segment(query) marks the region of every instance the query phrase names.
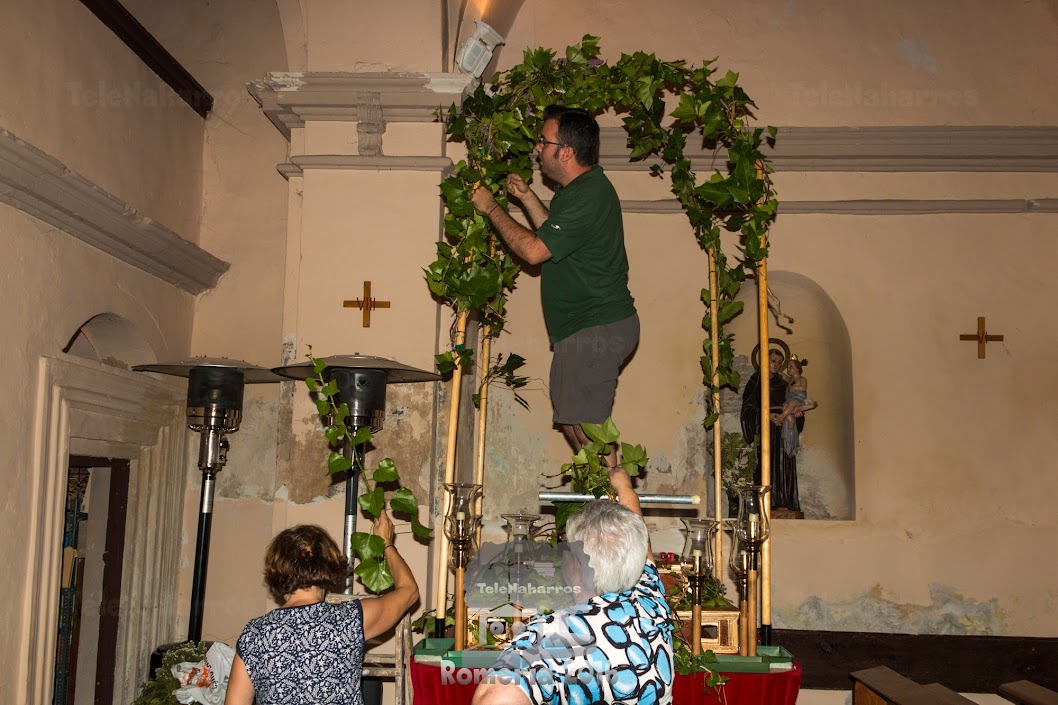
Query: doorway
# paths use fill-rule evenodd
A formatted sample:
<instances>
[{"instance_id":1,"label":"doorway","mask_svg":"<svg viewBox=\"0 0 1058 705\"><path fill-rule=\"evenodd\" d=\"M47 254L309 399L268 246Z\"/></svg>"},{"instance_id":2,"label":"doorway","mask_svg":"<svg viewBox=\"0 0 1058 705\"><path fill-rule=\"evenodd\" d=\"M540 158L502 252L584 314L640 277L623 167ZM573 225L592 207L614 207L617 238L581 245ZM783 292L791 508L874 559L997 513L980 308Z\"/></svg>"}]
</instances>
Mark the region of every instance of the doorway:
<instances>
[{"instance_id":1,"label":"doorway","mask_svg":"<svg viewBox=\"0 0 1058 705\"><path fill-rule=\"evenodd\" d=\"M115 686L115 668L121 600L122 561L124 552L130 469L129 460L71 455L69 459L65 502L53 705L109 705L113 702Z\"/></svg>"}]
</instances>

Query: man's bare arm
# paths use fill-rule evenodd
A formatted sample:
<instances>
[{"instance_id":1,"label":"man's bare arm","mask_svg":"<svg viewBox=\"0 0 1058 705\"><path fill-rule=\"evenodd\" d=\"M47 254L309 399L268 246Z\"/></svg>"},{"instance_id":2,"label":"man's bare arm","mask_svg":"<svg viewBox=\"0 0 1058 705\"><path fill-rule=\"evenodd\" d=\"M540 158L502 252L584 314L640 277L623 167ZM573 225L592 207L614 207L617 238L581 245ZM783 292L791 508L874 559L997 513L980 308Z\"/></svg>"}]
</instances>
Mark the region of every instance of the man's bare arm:
<instances>
[{"instance_id":1,"label":"man's bare arm","mask_svg":"<svg viewBox=\"0 0 1058 705\"><path fill-rule=\"evenodd\" d=\"M507 176L506 186L509 194L521 202L534 228L538 228L549 218L549 210L537 195L519 175L512 173Z\"/></svg>"},{"instance_id":2,"label":"man's bare arm","mask_svg":"<svg viewBox=\"0 0 1058 705\"><path fill-rule=\"evenodd\" d=\"M486 215L509 248L519 257L530 264L539 264L552 258L550 251L536 233L517 222L510 214L497 203L495 198L487 188L480 187L471 192L471 200L475 208Z\"/></svg>"},{"instance_id":3,"label":"man's bare arm","mask_svg":"<svg viewBox=\"0 0 1058 705\"><path fill-rule=\"evenodd\" d=\"M510 214L498 205L489 215L491 221L504 241L512 251L527 263L535 265L551 259L551 253L542 240L532 231L518 223Z\"/></svg>"}]
</instances>

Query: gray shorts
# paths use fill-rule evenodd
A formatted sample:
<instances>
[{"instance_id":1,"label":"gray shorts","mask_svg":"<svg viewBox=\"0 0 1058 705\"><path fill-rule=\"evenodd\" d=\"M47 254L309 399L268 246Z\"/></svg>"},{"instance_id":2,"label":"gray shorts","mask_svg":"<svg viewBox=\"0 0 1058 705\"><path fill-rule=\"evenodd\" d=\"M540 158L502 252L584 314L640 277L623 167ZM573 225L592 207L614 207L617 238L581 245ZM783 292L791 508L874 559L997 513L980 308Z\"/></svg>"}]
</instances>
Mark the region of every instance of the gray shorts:
<instances>
[{"instance_id":1,"label":"gray shorts","mask_svg":"<svg viewBox=\"0 0 1058 705\"><path fill-rule=\"evenodd\" d=\"M575 425L583 422L601 424L611 415L619 371L637 346L640 332L640 323L637 313L619 322L582 329L553 345L554 354L550 374L550 390L554 412L552 421L557 424Z\"/></svg>"}]
</instances>

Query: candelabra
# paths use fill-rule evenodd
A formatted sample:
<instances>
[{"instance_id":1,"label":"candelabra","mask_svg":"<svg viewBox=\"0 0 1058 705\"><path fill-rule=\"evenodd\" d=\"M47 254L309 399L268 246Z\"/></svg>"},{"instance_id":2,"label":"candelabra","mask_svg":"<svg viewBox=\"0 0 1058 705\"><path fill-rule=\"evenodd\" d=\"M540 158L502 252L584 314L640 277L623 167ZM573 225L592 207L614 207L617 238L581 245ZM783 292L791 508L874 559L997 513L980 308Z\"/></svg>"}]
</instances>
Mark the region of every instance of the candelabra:
<instances>
[{"instance_id":1,"label":"candelabra","mask_svg":"<svg viewBox=\"0 0 1058 705\"><path fill-rule=\"evenodd\" d=\"M472 544L482 517L477 512L477 501L483 490L481 484L449 483L445 485L447 510L444 521L444 532L452 547L452 558L455 575L454 598L455 625L454 642L454 650L461 651L466 648L467 632L467 608L465 590L465 571L472 553Z\"/></svg>"},{"instance_id":2,"label":"candelabra","mask_svg":"<svg viewBox=\"0 0 1058 705\"><path fill-rule=\"evenodd\" d=\"M686 534L684 546L681 556L682 571L688 583L692 600L692 630L691 639L692 653L697 654L701 653L701 606L703 599L703 588L706 580L712 575L713 565L713 539L718 528L718 521L703 519L684 519Z\"/></svg>"},{"instance_id":3,"label":"candelabra","mask_svg":"<svg viewBox=\"0 0 1058 705\"><path fill-rule=\"evenodd\" d=\"M758 588L757 584L761 547L770 535L770 528L765 495L771 490L770 486L754 486L739 487L739 514L735 532L738 544L747 554L745 561L747 606L746 615L746 647L744 655L756 656Z\"/></svg>"}]
</instances>

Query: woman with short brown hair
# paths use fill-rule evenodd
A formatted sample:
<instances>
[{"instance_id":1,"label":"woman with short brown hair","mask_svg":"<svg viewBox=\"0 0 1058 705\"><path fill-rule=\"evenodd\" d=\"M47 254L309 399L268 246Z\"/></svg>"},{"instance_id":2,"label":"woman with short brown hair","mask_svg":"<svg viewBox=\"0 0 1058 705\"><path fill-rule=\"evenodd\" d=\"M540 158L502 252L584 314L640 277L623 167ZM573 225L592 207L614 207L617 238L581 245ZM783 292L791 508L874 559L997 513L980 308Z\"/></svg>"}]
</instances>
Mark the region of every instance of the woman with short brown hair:
<instances>
[{"instance_id":1,"label":"woman with short brown hair","mask_svg":"<svg viewBox=\"0 0 1058 705\"><path fill-rule=\"evenodd\" d=\"M418 587L410 569L393 544L393 525L384 510L372 530L386 542L385 554L394 580L394 588L374 599L330 604L323 601L327 591L338 591L344 586L348 564L341 550L324 529L313 525L299 525L279 533L270 544L265 555L265 583L281 607L249 622L239 638L224 705L251 705L256 697L256 705L362 705L360 686L365 641L391 629L419 599Z\"/></svg>"}]
</instances>

